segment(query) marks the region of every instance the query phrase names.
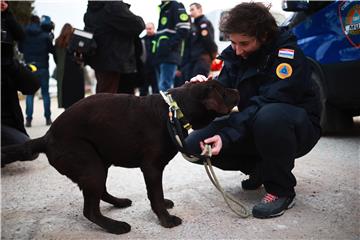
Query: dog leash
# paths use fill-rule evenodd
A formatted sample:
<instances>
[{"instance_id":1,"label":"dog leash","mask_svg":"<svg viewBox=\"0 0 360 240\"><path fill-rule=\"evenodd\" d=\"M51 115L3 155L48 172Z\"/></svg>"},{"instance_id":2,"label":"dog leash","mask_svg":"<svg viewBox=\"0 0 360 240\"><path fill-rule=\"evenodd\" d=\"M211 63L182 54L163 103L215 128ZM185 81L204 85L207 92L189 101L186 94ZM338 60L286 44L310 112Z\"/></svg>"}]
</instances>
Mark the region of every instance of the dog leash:
<instances>
[{"instance_id":1,"label":"dog leash","mask_svg":"<svg viewBox=\"0 0 360 240\"><path fill-rule=\"evenodd\" d=\"M176 102L174 101L169 93L160 91L160 93L164 100L169 106L169 120L167 125L171 137L173 141L185 159L191 162L203 161L206 172L210 180L218 191L220 192L229 208L237 215L243 218L248 218L251 214L247 207L243 203L238 200L232 195L228 193L222 188L211 164L212 150L210 145L206 144L204 149L200 155L190 154L186 151L184 142L184 129L188 130L185 133L187 135L192 131L192 127L190 123L185 119L184 115L181 111ZM231 204L231 202L239 207L238 211Z\"/></svg>"}]
</instances>

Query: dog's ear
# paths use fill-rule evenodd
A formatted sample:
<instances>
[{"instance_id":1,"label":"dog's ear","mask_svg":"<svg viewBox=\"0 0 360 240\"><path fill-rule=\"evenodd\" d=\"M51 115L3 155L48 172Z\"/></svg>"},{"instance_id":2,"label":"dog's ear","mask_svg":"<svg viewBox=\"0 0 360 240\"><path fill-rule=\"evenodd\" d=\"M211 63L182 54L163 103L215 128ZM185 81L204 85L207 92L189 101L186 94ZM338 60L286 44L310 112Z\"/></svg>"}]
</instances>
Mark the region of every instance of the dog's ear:
<instances>
[{"instance_id":1,"label":"dog's ear","mask_svg":"<svg viewBox=\"0 0 360 240\"><path fill-rule=\"evenodd\" d=\"M212 110L218 113L225 114L227 114L229 111L228 107L226 105L222 95L219 92L214 86L207 86L206 92L207 92L203 101L202 102L205 106L207 110Z\"/></svg>"}]
</instances>

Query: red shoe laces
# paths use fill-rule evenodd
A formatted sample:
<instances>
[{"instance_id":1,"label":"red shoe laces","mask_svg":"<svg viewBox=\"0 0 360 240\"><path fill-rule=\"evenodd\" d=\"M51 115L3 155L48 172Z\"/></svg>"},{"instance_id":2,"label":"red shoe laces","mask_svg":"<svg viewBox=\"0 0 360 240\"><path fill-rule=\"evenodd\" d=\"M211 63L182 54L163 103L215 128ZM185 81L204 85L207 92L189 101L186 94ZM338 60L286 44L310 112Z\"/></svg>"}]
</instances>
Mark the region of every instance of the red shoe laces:
<instances>
[{"instance_id":1,"label":"red shoe laces","mask_svg":"<svg viewBox=\"0 0 360 240\"><path fill-rule=\"evenodd\" d=\"M263 197L262 202L267 203L273 202L274 201L278 199L278 197L269 193L268 193Z\"/></svg>"}]
</instances>

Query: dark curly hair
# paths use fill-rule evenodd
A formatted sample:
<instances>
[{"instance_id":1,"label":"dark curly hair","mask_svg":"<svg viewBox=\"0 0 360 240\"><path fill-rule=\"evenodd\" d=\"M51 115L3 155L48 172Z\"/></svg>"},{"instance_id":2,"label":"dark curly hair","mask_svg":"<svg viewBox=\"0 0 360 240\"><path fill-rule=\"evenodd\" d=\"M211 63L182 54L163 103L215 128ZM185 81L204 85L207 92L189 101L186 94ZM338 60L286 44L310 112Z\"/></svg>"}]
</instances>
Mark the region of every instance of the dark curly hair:
<instances>
[{"instance_id":1,"label":"dark curly hair","mask_svg":"<svg viewBox=\"0 0 360 240\"><path fill-rule=\"evenodd\" d=\"M269 11L270 6L265 6L264 4L257 2L245 2L237 5L229 11L225 12L220 21L220 25L219 29L227 35L233 33L238 33L247 35L258 39L267 41L273 38L279 30L275 19Z\"/></svg>"}]
</instances>

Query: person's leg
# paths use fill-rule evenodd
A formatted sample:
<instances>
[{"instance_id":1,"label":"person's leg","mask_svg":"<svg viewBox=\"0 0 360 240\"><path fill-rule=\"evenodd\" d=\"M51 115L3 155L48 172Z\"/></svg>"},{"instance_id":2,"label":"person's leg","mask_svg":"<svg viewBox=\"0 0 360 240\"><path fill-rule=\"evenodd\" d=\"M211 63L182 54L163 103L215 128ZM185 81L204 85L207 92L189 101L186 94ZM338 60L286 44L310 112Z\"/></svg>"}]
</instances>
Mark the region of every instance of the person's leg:
<instances>
[{"instance_id":1,"label":"person's leg","mask_svg":"<svg viewBox=\"0 0 360 240\"><path fill-rule=\"evenodd\" d=\"M10 145L19 144L24 143L30 139L26 134L12 127L2 124L1 127L1 145L2 147ZM3 167L7 164L13 162L13 160L9 160L6 156L2 154L1 159L1 167Z\"/></svg>"},{"instance_id":2,"label":"person's leg","mask_svg":"<svg viewBox=\"0 0 360 240\"><path fill-rule=\"evenodd\" d=\"M119 82L117 93L134 94L134 83L136 80L136 73L131 73L129 74L120 74L118 82Z\"/></svg>"},{"instance_id":3,"label":"person's leg","mask_svg":"<svg viewBox=\"0 0 360 240\"><path fill-rule=\"evenodd\" d=\"M155 70L153 70L149 72L149 77L148 81L149 80L152 91L152 95L153 94L159 93L158 83L156 74Z\"/></svg>"},{"instance_id":4,"label":"person's leg","mask_svg":"<svg viewBox=\"0 0 360 240\"><path fill-rule=\"evenodd\" d=\"M294 167L295 158L303 156L313 148L320 136L320 132L310 121L305 110L288 104L276 103L266 105L256 114L253 125L254 141L261 157L261 174L266 192L270 194L264 202L255 206L253 210L254 217L266 218L280 215L288 208L292 206L295 193L294 188L296 184L295 176L291 172Z\"/></svg>"},{"instance_id":5,"label":"person's leg","mask_svg":"<svg viewBox=\"0 0 360 240\"><path fill-rule=\"evenodd\" d=\"M195 62L190 62L181 67L181 76L178 81L177 86L179 86L183 85L186 81L190 81L191 78L195 76L192 75L193 63Z\"/></svg>"},{"instance_id":6,"label":"person's leg","mask_svg":"<svg viewBox=\"0 0 360 240\"><path fill-rule=\"evenodd\" d=\"M199 74L207 77L209 75L210 71L210 65L209 61L205 59L202 57L201 57L195 61L193 66L190 78Z\"/></svg>"},{"instance_id":7,"label":"person's leg","mask_svg":"<svg viewBox=\"0 0 360 240\"><path fill-rule=\"evenodd\" d=\"M26 127L31 127L31 124L33 112L33 107L34 95L27 95L26 98Z\"/></svg>"},{"instance_id":8,"label":"person's leg","mask_svg":"<svg viewBox=\"0 0 360 240\"><path fill-rule=\"evenodd\" d=\"M120 73L112 72L103 72L95 71L95 73L97 81L96 89L96 93L117 93L118 89L119 81L120 77Z\"/></svg>"},{"instance_id":9,"label":"person's leg","mask_svg":"<svg viewBox=\"0 0 360 240\"><path fill-rule=\"evenodd\" d=\"M173 87L176 71L177 65L172 63L161 63L159 67L159 90L162 91L166 91L172 87Z\"/></svg>"},{"instance_id":10,"label":"person's leg","mask_svg":"<svg viewBox=\"0 0 360 240\"><path fill-rule=\"evenodd\" d=\"M40 80L41 90L42 97L43 99L44 113L44 117L45 117L47 121L47 125L50 125L51 123L51 111L50 109L51 103L49 91L49 73L48 69L39 69L38 75Z\"/></svg>"}]
</instances>

